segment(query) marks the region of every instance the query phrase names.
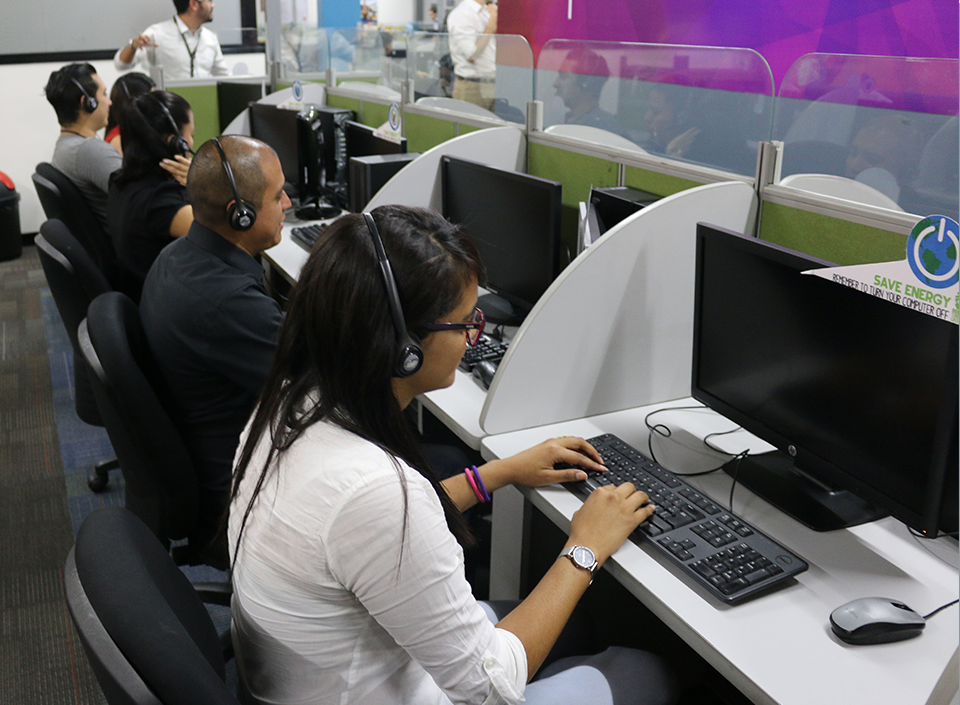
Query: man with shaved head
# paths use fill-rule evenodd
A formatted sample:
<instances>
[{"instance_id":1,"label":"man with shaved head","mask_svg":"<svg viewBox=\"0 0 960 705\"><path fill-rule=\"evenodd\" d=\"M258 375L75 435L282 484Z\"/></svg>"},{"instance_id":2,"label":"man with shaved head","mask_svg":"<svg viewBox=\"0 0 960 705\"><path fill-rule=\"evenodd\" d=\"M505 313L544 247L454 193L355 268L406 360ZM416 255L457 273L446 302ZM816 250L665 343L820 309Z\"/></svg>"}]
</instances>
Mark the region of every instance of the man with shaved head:
<instances>
[{"instance_id":1,"label":"man with shaved head","mask_svg":"<svg viewBox=\"0 0 960 705\"><path fill-rule=\"evenodd\" d=\"M253 257L280 242L284 211L292 205L283 190L284 177L278 157L270 147L250 137L228 136L204 143L194 157L186 181L195 220L188 233L165 248L150 269L144 284L140 310L147 337L169 391L175 418L197 470L201 488L201 520L212 539L228 501L232 462L239 436L257 400L271 363L281 319L280 307L262 288L263 267ZM224 546L220 544L214 554L225 560Z\"/></svg>"}]
</instances>

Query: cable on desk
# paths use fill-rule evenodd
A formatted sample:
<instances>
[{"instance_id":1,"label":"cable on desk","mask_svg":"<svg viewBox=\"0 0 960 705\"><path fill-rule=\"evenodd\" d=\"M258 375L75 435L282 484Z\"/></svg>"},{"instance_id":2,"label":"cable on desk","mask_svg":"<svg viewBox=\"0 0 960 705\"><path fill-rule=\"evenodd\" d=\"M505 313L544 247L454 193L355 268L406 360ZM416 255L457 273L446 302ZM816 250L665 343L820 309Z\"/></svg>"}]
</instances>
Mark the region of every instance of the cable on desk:
<instances>
[{"instance_id":1,"label":"cable on desk","mask_svg":"<svg viewBox=\"0 0 960 705\"><path fill-rule=\"evenodd\" d=\"M743 451L732 459L736 461L736 463L732 477L732 481L728 501L728 508L731 513L733 513L733 501L734 491L737 484L738 473L743 459L749 455L748 451Z\"/></svg>"},{"instance_id":2,"label":"cable on desk","mask_svg":"<svg viewBox=\"0 0 960 705\"><path fill-rule=\"evenodd\" d=\"M657 413L680 410L703 410L708 408L702 405L670 407L655 410L648 413L643 420L649 432L648 437L648 451L651 459L658 462L653 451L652 444L653 433L665 438L670 438L673 430L665 424L651 424L649 418ZM743 428L739 426L726 431L711 433L704 437L703 442L708 448L716 452L736 458L742 455L746 455L748 451L744 451L740 454L736 454L725 451L710 444L707 440L714 436L723 435L739 431ZM679 477L696 477L711 474L721 470L723 466L719 466L708 470L690 473L686 473L671 471Z\"/></svg>"},{"instance_id":3,"label":"cable on desk","mask_svg":"<svg viewBox=\"0 0 960 705\"><path fill-rule=\"evenodd\" d=\"M954 600L939 607L933 611L923 617L924 620L929 620L933 616L945 609L960 602L960 600Z\"/></svg>"}]
</instances>

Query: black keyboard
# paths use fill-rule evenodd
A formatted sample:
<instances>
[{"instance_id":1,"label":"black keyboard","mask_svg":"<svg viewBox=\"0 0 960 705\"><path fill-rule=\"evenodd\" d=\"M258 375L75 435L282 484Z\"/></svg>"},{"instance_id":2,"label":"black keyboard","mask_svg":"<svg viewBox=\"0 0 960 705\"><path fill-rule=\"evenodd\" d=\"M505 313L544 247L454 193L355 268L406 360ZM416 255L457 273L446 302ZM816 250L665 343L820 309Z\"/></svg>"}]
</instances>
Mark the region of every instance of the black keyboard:
<instances>
[{"instance_id":1,"label":"black keyboard","mask_svg":"<svg viewBox=\"0 0 960 705\"><path fill-rule=\"evenodd\" d=\"M327 223L318 223L316 224L293 228L291 232L292 238L304 249L309 252L321 233L327 228Z\"/></svg>"},{"instance_id":2,"label":"black keyboard","mask_svg":"<svg viewBox=\"0 0 960 705\"><path fill-rule=\"evenodd\" d=\"M588 440L602 456L609 471L598 473L588 471L588 480L566 484L571 491L584 498L601 485L618 485L628 481L647 493L657 511L635 531L631 538L636 543L649 545L721 601L731 603L744 600L783 582L806 570L808 563L692 487L611 433Z\"/></svg>"},{"instance_id":3,"label":"black keyboard","mask_svg":"<svg viewBox=\"0 0 960 705\"><path fill-rule=\"evenodd\" d=\"M498 365L503 358L508 347L508 343L495 340L485 335L480 340L476 346L468 346L464 355L460 363L460 368L467 372L471 371L476 364L482 361L489 361Z\"/></svg>"}]
</instances>

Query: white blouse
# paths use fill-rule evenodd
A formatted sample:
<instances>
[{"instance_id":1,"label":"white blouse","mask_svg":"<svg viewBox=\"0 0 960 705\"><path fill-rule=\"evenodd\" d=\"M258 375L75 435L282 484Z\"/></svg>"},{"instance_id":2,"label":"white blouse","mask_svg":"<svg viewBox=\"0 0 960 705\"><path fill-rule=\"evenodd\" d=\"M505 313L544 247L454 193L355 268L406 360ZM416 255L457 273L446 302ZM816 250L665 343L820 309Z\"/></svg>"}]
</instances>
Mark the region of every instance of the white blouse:
<instances>
[{"instance_id":1,"label":"white blouse","mask_svg":"<svg viewBox=\"0 0 960 705\"><path fill-rule=\"evenodd\" d=\"M472 595L464 574L462 549L448 529L438 497L428 481L404 463L392 460L383 450L331 423L316 423L283 455L279 469L272 468L246 524L233 578L233 627L240 678L257 703L360 703L369 704L522 703L527 671L525 648L514 634L494 627ZM230 512L229 537L231 550L267 450L261 442ZM406 487L406 522L401 478Z\"/></svg>"}]
</instances>

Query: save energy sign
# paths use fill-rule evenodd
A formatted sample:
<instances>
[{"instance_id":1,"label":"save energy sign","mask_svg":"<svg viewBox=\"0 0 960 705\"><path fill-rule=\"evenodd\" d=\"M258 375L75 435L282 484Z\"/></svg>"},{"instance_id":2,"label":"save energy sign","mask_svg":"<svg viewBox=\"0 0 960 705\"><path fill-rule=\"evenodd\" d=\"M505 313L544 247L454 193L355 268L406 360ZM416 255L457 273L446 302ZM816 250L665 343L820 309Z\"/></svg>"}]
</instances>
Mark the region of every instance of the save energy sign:
<instances>
[{"instance_id":1,"label":"save energy sign","mask_svg":"<svg viewBox=\"0 0 960 705\"><path fill-rule=\"evenodd\" d=\"M905 260L890 262L810 270L803 273L821 277L891 302L956 324L960 323L958 315L958 287L960 264L958 257L960 227L954 219L939 215L930 215L916 224L908 237Z\"/></svg>"}]
</instances>

